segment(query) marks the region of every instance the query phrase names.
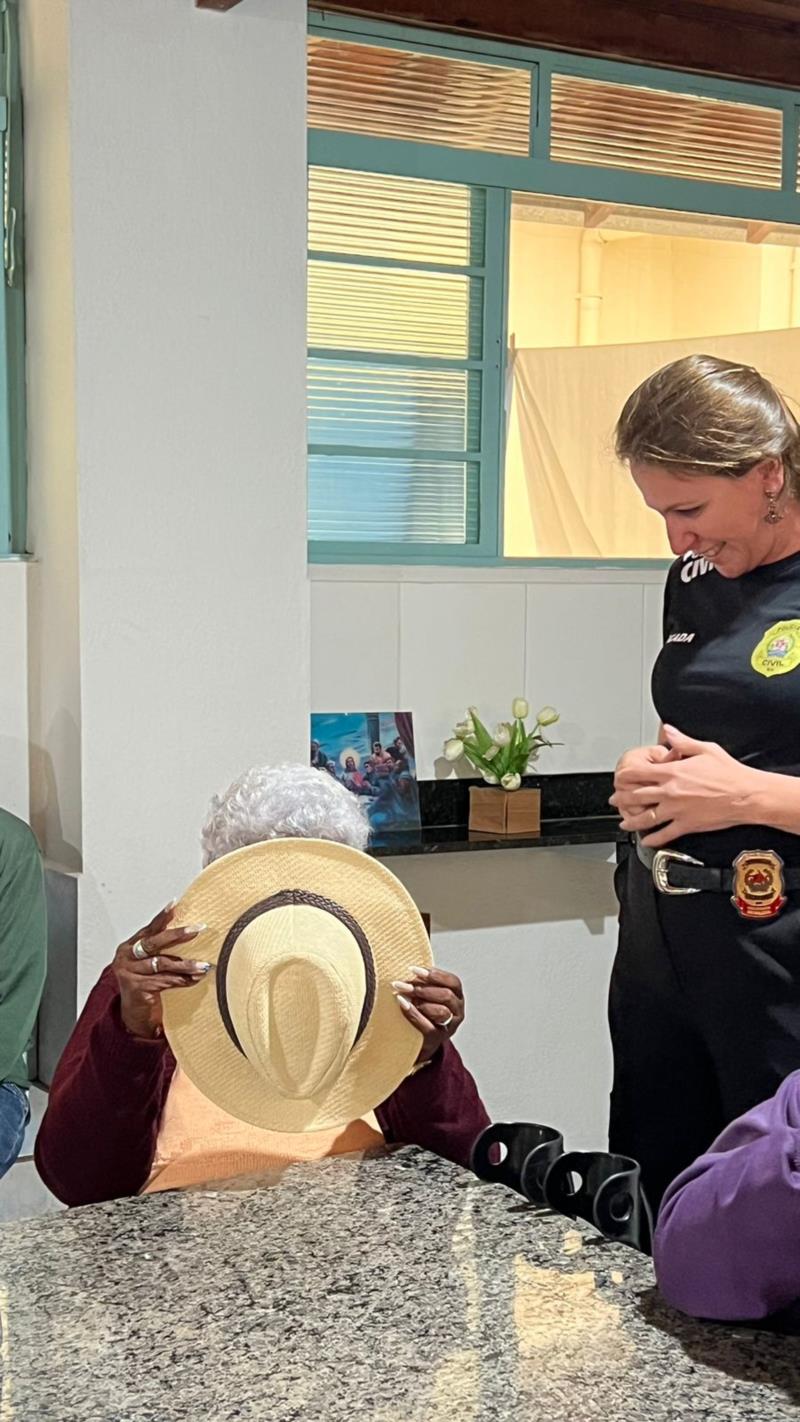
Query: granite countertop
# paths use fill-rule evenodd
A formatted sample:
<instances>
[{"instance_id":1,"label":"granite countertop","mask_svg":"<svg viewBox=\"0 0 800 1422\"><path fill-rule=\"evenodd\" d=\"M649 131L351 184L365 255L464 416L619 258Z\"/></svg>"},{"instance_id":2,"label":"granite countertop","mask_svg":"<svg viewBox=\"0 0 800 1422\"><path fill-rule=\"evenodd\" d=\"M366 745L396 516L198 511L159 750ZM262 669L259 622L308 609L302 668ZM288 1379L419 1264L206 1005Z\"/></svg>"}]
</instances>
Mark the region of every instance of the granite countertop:
<instances>
[{"instance_id":1,"label":"granite countertop","mask_svg":"<svg viewBox=\"0 0 800 1422\"><path fill-rule=\"evenodd\" d=\"M523 784L526 788L538 788L541 795L541 831L535 834L507 835L471 831L469 827L470 789L481 784L473 779L460 778L418 782L422 828L396 831L373 831L368 851L375 857L529 848L552 848L570 845L605 843L611 845L629 837L620 828L619 817L610 812L608 801L613 789L613 776L607 772L524 777Z\"/></svg>"},{"instance_id":2,"label":"granite countertop","mask_svg":"<svg viewBox=\"0 0 800 1422\"><path fill-rule=\"evenodd\" d=\"M289 1168L272 1188L170 1194L95 1206L0 1229L0 1417L11 1422L331 1422L367 1416L374 1422L675 1422L789 1422L800 1400L800 1339L683 1320L657 1299L649 1260L558 1217L538 1214L514 1194L412 1149L389 1156L337 1159Z\"/></svg>"},{"instance_id":3,"label":"granite countertop","mask_svg":"<svg viewBox=\"0 0 800 1422\"><path fill-rule=\"evenodd\" d=\"M532 834L499 835L470 830L466 824L424 826L419 829L372 834L368 852L377 859L405 855L462 852L526 848L551 848L569 845L600 843L612 844L629 837L620 827L619 817L609 816L582 816L542 820L540 832Z\"/></svg>"}]
</instances>

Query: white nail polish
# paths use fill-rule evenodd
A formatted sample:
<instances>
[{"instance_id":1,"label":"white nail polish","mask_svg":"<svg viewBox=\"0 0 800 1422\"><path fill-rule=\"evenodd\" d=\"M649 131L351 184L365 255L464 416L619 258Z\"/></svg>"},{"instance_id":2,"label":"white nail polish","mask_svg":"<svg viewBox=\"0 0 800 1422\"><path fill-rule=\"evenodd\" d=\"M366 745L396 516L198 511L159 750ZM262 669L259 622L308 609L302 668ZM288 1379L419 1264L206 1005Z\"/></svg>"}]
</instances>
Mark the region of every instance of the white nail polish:
<instances>
[{"instance_id":1,"label":"white nail polish","mask_svg":"<svg viewBox=\"0 0 800 1422\"><path fill-rule=\"evenodd\" d=\"M417 966L412 966L409 970L410 975L419 977L425 979L430 976L430 970L426 968Z\"/></svg>"},{"instance_id":2,"label":"white nail polish","mask_svg":"<svg viewBox=\"0 0 800 1422\"><path fill-rule=\"evenodd\" d=\"M206 930L207 925L203 923L204 924L186 925L184 926L182 931L187 934L189 933L198 934Z\"/></svg>"},{"instance_id":3,"label":"white nail polish","mask_svg":"<svg viewBox=\"0 0 800 1422\"><path fill-rule=\"evenodd\" d=\"M410 1011L412 1006L409 1000L401 994L397 994L396 1000L400 1004L404 1011Z\"/></svg>"},{"instance_id":4,"label":"white nail polish","mask_svg":"<svg viewBox=\"0 0 800 1422\"><path fill-rule=\"evenodd\" d=\"M173 898L165 905L162 912L166 912L172 910L177 904L178 900L177 898Z\"/></svg>"},{"instance_id":5,"label":"white nail polish","mask_svg":"<svg viewBox=\"0 0 800 1422\"><path fill-rule=\"evenodd\" d=\"M393 989L396 993L413 993L414 989L413 984L402 981L393 981L391 985Z\"/></svg>"}]
</instances>

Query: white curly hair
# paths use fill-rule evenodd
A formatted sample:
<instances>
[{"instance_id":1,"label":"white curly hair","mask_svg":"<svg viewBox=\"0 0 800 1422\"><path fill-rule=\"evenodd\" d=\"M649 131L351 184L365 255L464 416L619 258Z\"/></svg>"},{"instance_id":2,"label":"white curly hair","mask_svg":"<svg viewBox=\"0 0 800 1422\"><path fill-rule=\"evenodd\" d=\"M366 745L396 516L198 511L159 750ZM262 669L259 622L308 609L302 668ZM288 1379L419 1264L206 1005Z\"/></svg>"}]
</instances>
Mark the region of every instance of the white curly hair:
<instances>
[{"instance_id":1,"label":"white curly hair","mask_svg":"<svg viewBox=\"0 0 800 1422\"><path fill-rule=\"evenodd\" d=\"M288 764L275 767L263 766L253 767L235 780L223 793L212 798L201 834L204 867L231 851L256 843L282 837L315 838L339 842L360 850L365 849L369 838L369 826L365 809L359 799L325 771L297 764Z\"/></svg>"}]
</instances>

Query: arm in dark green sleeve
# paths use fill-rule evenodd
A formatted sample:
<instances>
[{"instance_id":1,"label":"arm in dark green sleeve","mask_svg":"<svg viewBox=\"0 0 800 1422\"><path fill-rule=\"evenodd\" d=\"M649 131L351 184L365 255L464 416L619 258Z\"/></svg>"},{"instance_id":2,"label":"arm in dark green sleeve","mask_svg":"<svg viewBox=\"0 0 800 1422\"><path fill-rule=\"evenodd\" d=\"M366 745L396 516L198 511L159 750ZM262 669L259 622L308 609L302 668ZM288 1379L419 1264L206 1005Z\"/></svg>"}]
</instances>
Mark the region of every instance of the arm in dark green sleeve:
<instances>
[{"instance_id":1,"label":"arm in dark green sleeve","mask_svg":"<svg viewBox=\"0 0 800 1422\"><path fill-rule=\"evenodd\" d=\"M25 1082L24 1054L33 1031L46 975L46 913L43 870L38 845L28 826L5 811L0 810L0 1081L20 1078L19 1085Z\"/></svg>"}]
</instances>

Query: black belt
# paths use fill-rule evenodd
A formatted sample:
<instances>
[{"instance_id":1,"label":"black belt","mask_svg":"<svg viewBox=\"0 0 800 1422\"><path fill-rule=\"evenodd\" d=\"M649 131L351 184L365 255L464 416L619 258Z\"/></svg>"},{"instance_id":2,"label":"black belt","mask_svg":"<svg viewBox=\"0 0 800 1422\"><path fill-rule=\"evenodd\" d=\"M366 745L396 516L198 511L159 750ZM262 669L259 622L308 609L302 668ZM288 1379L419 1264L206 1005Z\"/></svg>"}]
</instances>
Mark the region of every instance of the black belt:
<instances>
[{"instance_id":1,"label":"black belt","mask_svg":"<svg viewBox=\"0 0 800 1422\"><path fill-rule=\"evenodd\" d=\"M636 837L635 842L637 857L651 873L656 887L663 895L686 895L705 891L728 893L741 916L748 918L774 917L786 903L785 891L800 890L800 866L785 867L782 858L773 850L746 850L737 855L729 867L708 866L688 855L667 849L655 849L645 846Z\"/></svg>"}]
</instances>

